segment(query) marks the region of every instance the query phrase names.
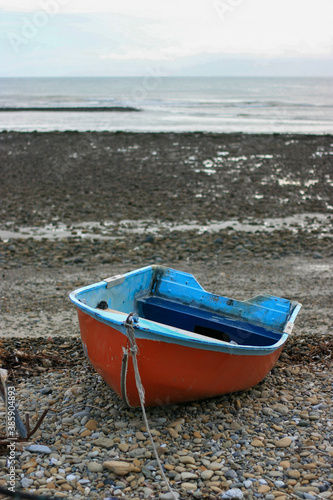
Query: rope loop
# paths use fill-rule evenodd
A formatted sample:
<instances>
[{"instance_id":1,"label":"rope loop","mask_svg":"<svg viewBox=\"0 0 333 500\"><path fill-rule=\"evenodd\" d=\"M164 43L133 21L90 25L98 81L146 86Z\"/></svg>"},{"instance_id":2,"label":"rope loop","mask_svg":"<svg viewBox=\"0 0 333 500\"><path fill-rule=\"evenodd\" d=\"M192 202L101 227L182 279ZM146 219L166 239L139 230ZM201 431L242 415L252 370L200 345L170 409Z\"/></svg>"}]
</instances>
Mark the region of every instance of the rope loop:
<instances>
[{"instance_id":1,"label":"rope loop","mask_svg":"<svg viewBox=\"0 0 333 500\"><path fill-rule=\"evenodd\" d=\"M135 336L133 324L138 324L139 319L137 315L138 314L130 313L127 318L125 322L127 336L128 336L130 343L130 352L133 358L134 357L139 353L139 351L135 340Z\"/></svg>"}]
</instances>

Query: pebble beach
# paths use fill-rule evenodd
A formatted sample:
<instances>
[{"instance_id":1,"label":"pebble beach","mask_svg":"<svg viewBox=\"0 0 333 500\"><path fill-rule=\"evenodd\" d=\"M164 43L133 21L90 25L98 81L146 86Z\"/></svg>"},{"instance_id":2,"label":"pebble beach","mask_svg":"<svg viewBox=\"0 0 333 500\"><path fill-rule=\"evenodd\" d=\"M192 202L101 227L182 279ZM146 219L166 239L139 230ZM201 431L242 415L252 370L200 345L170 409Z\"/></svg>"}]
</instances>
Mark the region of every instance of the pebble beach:
<instances>
[{"instance_id":1,"label":"pebble beach","mask_svg":"<svg viewBox=\"0 0 333 500\"><path fill-rule=\"evenodd\" d=\"M46 409L48 413L30 440L15 443L15 488L37 495L73 499L141 499L234 498L275 500L333 498L333 387L332 372L333 180L332 171L333 137L328 135L161 133L0 133L0 247L1 367L8 370L9 381L14 386L21 416L29 413L31 429ZM149 264L164 265L192 273L208 291L243 300L263 292L299 301L303 306L292 334L276 366L260 384L248 390L208 400L147 409L149 425L165 473L173 493L168 490L158 467L140 409L127 408L91 367L82 350L76 313L67 296L73 289ZM9 487L8 451L0 446L0 487ZM5 407L1 404L0 435L6 434Z\"/></svg>"}]
</instances>

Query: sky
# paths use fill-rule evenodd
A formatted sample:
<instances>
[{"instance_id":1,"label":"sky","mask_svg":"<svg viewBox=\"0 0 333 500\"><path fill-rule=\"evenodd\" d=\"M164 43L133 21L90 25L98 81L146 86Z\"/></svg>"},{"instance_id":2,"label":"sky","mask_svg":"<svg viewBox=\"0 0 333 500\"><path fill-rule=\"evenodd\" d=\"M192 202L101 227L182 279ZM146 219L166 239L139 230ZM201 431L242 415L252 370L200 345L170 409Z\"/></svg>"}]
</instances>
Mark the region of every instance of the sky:
<instances>
[{"instance_id":1,"label":"sky","mask_svg":"<svg viewBox=\"0 0 333 500\"><path fill-rule=\"evenodd\" d=\"M162 76L227 76L252 75L333 76L333 0L327 0L103 0L0 0L0 77L29 76L140 76L154 72Z\"/></svg>"}]
</instances>

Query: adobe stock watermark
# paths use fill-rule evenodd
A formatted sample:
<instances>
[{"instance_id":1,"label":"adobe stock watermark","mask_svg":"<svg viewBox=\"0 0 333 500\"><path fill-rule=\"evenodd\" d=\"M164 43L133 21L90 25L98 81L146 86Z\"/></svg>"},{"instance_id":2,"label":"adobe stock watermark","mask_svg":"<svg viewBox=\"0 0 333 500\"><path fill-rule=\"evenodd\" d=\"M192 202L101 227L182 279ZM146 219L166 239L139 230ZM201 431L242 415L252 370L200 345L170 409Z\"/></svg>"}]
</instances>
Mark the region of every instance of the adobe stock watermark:
<instances>
[{"instance_id":1,"label":"adobe stock watermark","mask_svg":"<svg viewBox=\"0 0 333 500\"><path fill-rule=\"evenodd\" d=\"M29 15L22 17L18 31L11 31L7 32L7 38L9 41L14 52L17 53L35 37L41 28L45 27L48 23L51 17L52 17L59 13L62 7L66 5L71 0L40 0L39 5L40 9L35 11Z\"/></svg>"},{"instance_id":2,"label":"adobe stock watermark","mask_svg":"<svg viewBox=\"0 0 333 500\"><path fill-rule=\"evenodd\" d=\"M218 16L221 21L224 21L227 15L233 12L242 4L244 0L213 0L213 5L214 9Z\"/></svg>"},{"instance_id":3,"label":"adobe stock watermark","mask_svg":"<svg viewBox=\"0 0 333 500\"><path fill-rule=\"evenodd\" d=\"M6 397L7 401L6 428L9 444L7 445L8 449L7 465L9 473L8 484L8 490L15 492L16 476L16 466L15 468L16 460L16 427L15 423L16 401L16 392L15 387L9 386L8 385Z\"/></svg>"},{"instance_id":4,"label":"adobe stock watermark","mask_svg":"<svg viewBox=\"0 0 333 500\"><path fill-rule=\"evenodd\" d=\"M158 63L154 67L149 67L146 71L146 75L142 78L141 82L134 87L131 92L131 97L133 101L138 102L143 101L147 97L149 93L157 89L161 84L161 78L169 76L169 72Z\"/></svg>"}]
</instances>

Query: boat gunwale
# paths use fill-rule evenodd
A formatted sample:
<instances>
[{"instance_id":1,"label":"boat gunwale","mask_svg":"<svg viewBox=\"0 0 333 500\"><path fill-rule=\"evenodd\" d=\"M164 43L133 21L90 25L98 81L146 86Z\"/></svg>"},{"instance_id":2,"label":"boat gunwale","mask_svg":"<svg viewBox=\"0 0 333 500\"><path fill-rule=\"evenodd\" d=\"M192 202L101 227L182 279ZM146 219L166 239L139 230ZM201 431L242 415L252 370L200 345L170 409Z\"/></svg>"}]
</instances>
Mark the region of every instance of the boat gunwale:
<instances>
[{"instance_id":1,"label":"boat gunwale","mask_svg":"<svg viewBox=\"0 0 333 500\"><path fill-rule=\"evenodd\" d=\"M279 334L280 338L273 344L266 346L260 346L232 344L220 340L189 332L185 335L187 331L159 323L145 318L139 317L139 322L133 325L136 331L136 338L171 343L172 342L189 347L200 349L216 351L239 355L266 355L271 353L282 347L285 343L289 335L287 332L274 332ZM98 288L106 285L105 281L97 283L80 288L70 293L70 299L82 312L107 325L115 328L126 336L125 322L129 313L120 311L114 312L94 308L85 304L77 298L77 294Z\"/></svg>"}]
</instances>

